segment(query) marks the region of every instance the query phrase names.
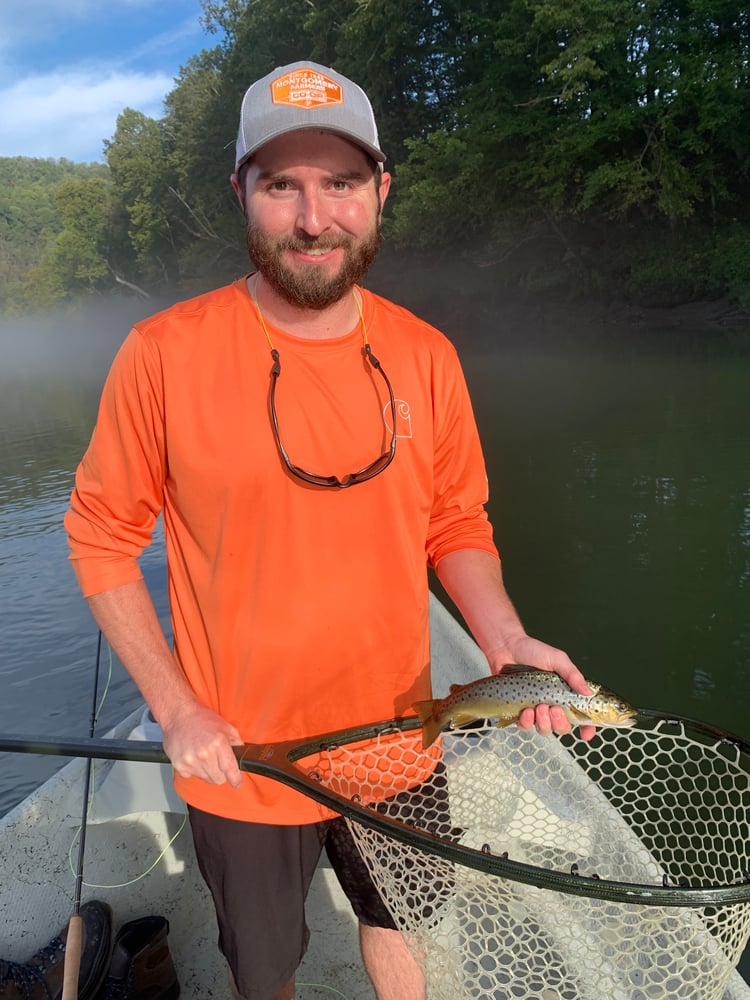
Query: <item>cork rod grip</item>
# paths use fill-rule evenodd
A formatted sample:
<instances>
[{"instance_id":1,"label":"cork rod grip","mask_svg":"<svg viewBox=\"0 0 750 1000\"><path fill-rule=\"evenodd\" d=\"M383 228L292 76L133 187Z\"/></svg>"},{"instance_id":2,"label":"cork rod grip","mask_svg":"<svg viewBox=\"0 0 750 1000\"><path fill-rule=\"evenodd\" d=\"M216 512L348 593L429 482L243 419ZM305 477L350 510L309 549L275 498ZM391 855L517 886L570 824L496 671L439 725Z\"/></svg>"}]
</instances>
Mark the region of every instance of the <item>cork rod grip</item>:
<instances>
[{"instance_id":1,"label":"cork rod grip","mask_svg":"<svg viewBox=\"0 0 750 1000\"><path fill-rule=\"evenodd\" d=\"M65 954L63 976L63 983L61 1000L77 1000L82 947L82 918L78 915L72 915L69 921Z\"/></svg>"}]
</instances>

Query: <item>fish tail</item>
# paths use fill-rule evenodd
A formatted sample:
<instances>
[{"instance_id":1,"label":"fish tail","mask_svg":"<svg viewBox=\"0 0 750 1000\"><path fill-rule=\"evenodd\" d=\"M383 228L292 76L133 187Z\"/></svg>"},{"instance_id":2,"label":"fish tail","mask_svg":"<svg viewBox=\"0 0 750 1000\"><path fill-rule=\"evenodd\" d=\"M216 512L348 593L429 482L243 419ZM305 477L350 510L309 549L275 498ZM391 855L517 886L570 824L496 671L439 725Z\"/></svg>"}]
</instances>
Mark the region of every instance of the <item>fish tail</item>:
<instances>
[{"instance_id":1,"label":"fish tail","mask_svg":"<svg viewBox=\"0 0 750 1000\"><path fill-rule=\"evenodd\" d=\"M420 718L423 726L422 735L422 743L423 749L427 749L438 737L443 727L441 723L435 718L434 709L437 702L433 700L418 701L412 706Z\"/></svg>"}]
</instances>

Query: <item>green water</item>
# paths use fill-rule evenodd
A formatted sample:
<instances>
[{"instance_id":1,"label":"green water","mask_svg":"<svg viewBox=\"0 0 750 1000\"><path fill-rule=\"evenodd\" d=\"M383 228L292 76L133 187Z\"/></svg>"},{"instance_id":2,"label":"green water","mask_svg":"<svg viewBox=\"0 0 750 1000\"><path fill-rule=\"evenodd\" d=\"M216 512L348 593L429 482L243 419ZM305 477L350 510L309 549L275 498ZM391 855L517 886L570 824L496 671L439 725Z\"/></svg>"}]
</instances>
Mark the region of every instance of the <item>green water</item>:
<instances>
[{"instance_id":1,"label":"green water","mask_svg":"<svg viewBox=\"0 0 750 1000\"><path fill-rule=\"evenodd\" d=\"M750 738L746 700L750 678L750 358L717 343L711 348L662 343L659 349L544 349L465 353L464 362L487 455L491 515L509 589L530 632L566 649L588 676L604 681L636 704L701 719Z\"/></svg>"}]
</instances>

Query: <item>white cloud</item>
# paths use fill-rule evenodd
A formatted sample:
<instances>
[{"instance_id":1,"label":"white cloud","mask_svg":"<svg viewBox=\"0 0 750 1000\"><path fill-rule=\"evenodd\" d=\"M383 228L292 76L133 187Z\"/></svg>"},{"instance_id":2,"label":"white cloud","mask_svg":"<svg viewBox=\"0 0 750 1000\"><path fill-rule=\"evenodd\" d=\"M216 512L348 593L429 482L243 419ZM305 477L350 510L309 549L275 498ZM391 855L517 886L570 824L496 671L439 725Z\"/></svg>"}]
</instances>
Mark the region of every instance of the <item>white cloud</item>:
<instances>
[{"instance_id":1,"label":"white cloud","mask_svg":"<svg viewBox=\"0 0 750 1000\"><path fill-rule=\"evenodd\" d=\"M0 156L63 157L76 161L102 160L103 141L113 136L118 115L126 107L132 107L152 117L163 117L163 98L173 87L173 77L162 73L144 74L113 72L105 75L92 69L71 68L71 70L31 76L0 89Z\"/></svg>"},{"instance_id":2,"label":"white cloud","mask_svg":"<svg viewBox=\"0 0 750 1000\"><path fill-rule=\"evenodd\" d=\"M178 72L191 53L200 51L206 41L199 22L200 0L109 0L105 6L98 0L0 0L0 156L38 156L88 161L101 159L103 142L114 134L117 115L128 106L156 118L163 116L163 100L174 87Z\"/></svg>"},{"instance_id":3,"label":"white cloud","mask_svg":"<svg viewBox=\"0 0 750 1000\"><path fill-rule=\"evenodd\" d=\"M8 50L26 43L54 39L60 27L84 23L87 18L101 13L101 0L4 0L0 6L0 49ZM154 0L108 0L108 8L112 17L127 16L127 8L147 8L154 5Z\"/></svg>"},{"instance_id":4,"label":"white cloud","mask_svg":"<svg viewBox=\"0 0 750 1000\"><path fill-rule=\"evenodd\" d=\"M166 53L170 55L182 48L187 44L192 54L196 54L207 45L217 44L215 38L207 42L207 37L200 27L196 16L192 16L179 22L175 22L169 29L148 38L138 46L128 53L127 61L132 62L146 57L157 58Z\"/></svg>"}]
</instances>

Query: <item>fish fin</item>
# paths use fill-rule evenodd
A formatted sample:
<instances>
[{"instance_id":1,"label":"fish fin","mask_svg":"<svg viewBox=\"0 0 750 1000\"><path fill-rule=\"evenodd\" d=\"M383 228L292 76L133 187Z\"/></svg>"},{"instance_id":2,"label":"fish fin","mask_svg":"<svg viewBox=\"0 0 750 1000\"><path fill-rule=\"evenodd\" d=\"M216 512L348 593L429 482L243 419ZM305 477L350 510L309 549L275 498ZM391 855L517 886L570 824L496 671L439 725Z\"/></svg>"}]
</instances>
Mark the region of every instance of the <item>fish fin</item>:
<instances>
[{"instance_id":1,"label":"fish fin","mask_svg":"<svg viewBox=\"0 0 750 1000\"><path fill-rule=\"evenodd\" d=\"M458 683L450 684L449 690L449 694L452 694L466 686Z\"/></svg>"},{"instance_id":2,"label":"fish fin","mask_svg":"<svg viewBox=\"0 0 750 1000\"><path fill-rule=\"evenodd\" d=\"M433 719L423 723L422 738L422 747L425 751L435 742L440 735L444 727L438 720Z\"/></svg>"},{"instance_id":3,"label":"fish fin","mask_svg":"<svg viewBox=\"0 0 750 1000\"><path fill-rule=\"evenodd\" d=\"M414 703L412 707L416 712L422 722L422 744L424 750L433 744L444 727L434 716L434 708L436 704L436 700L425 700Z\"/></svg>"},{"instance_id":4,"label":"fish fin","mask_svg":"<svg viewBox=\"0 0 750 1000\"><path fill-rule=\"evenodd\" d=\"M412 704L412 707L422 721L424 723L433 717L433 709L435 704L434 700L429 699L427 700L419 701Z\"/></svg>"},{"instance_id":5,"label":"fish fin","mask_svg":"<svg viewBox=\"0 0 750 1000\"><path fill-rule=\"evenodd\" d=\"M478 721L482 716L478 715L475 711L471 711L456 709L451 714L450 718L454 726L460 726Z\"/></svg>"},{"instance_id":6,"label":"fish fin","mask_svg":"<svg viewBox=\"0 0 750 1000\"><path fill-rule=\"evenodd\" d=\"M530 674L549 673L549 671L545 671L540 668L523 664L504 664L500 671L500 676L506 675L525 674Z\"/></svg>"},{"instance_id":7,"label":"fish fin","mask_svg":"<svg viewBox=\"0 0 750 1000\"><path fill-rule=\"evenodd\" d=\"M572 717L571 721L575 721L582 724L591 724L592 721L589 715L582 711L571 705L572 706L566 706L566 712Z\"/></svg>"},{"instance_id":8,"label":"fish fin","mask_svg":"<svg viewBox=\"0 0 750 1000\"><path fill-rule=\"evenodd\" d=\"M496 724L496 728L504 728L514 724L517 722L517 716L510 718L498 718Z\"/></svg>"}]
</instances>

